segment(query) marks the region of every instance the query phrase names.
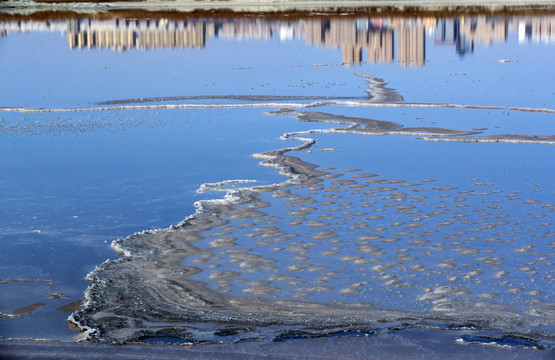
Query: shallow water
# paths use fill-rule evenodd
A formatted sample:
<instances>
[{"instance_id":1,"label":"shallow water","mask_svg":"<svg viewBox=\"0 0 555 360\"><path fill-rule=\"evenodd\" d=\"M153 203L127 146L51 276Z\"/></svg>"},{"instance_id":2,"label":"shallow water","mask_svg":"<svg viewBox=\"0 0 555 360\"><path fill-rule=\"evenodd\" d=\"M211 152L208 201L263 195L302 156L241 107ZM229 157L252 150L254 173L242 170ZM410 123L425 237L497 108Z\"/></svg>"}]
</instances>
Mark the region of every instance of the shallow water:
<instances>
[{"instance_id":1,"label":"shallow water","mask_svg":"<svg viewBox=\"0 0 555 360\"><path fill-rule=\"evenodd\" d=\"M67 339L78 334L64 320L79 307L87 278L95 284L87 290L85 307L70 318L94 339L122 342L167 336L189 342L315 336L342 331L365 333L402 326L467 329L528 338L541 349L553 343L553 210L554 128L553 73L553 15L422 17L301 17L159 18L159 14L149 19L74 17L49 21L6 17L0 21L0 75L4 82L0 95L1 204L0 337Z\"/></svg>"}]
</instances>

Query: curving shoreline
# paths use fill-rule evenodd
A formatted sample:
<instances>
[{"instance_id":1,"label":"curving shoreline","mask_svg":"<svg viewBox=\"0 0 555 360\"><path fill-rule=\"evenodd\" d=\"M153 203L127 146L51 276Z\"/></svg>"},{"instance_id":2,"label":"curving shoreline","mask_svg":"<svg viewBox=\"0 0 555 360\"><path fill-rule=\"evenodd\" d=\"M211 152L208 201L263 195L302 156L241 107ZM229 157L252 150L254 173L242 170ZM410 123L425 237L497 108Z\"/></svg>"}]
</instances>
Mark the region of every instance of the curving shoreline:
<instances>
[{"instance_id":1,"label":"curving shoreline","mask_svg":"<svg viewBox=\"0 0 555 360\"><path fill-rule=\"evenodd\" d=\"M141 232L113 242L111 247L124 257L100 265L86 277L93 284L86 290L84 308L72 314L68 319L83 331L83 339L114 343L126 343L160 337L178 338L188 342L225 342L251 339L272 340L288 334L309 332L316 336L324 336L331 331L348 332L356 331L373 332L378 328L391 329L398 326L449 329L472 328L481 331L490 331L501 336L519 336L541 342L551 340L550 332L541 330L543 325L552 326L550 303L533 305L526 314L515 312L503 302L463 299L472 292L463 287L444 285L431 289L418 299L433 304L429 311L417 312L384 307L384 304L339 302L325 303L292 299L269 300L263 297L279 291L279 287L261 281L243 291L259 297L237 297L218 292L204 282L189 278L206 271L188 259L208 255L217 249L235 245L234 237L222 237L211 242L212 251L200 244L211 236L206 234L221 229L227 236L241 230L240 221L277 220L266 208L272 209L265 196L289 198L302 204L314 204L314 199L292 194L294 188L315 188L346 173L333 173L287 153L305 150L315 145L315 140L305 136L315 133L348 133L366 135L396 135L427 136L440 141L505 141L514 142L535 141L539 144L554 143L553 135L542 138L519 135L476 137L479 131L464 131L442 128L411 128L392 122L314 112L281 110L272 114L296 116L299 121L338 124L344 127L287 133L281 135L284 140L300 141L300 145L267 151L253 156L262 160L261 165L273 167L288 179L281 183L272 185L241 187L248 180L234 180L202 185L199 191L214 190L226 193L222 198L194 203L197 211L179 224L167 229ZM239 268L247 273L275 269L276 259L263 256L238 251ZM349 255L342 261L352 261L356 264L373 264L372 271L386 274L400 263ZM381 239L380 235L361 235L359 251L363 253L378 253L380 248L375 241ZM218 270L211 275L212 282L225 282L242 274L236 271ZM345 185L355 189L365 185L359 181L367 177L362 174L350 180L338 180L330 184ZM271 239L288 233L269 227L259 227L261 232ZM325 242L338 236L332 230L316 233L313 238ZM299 287L299 291L324 292L333 289L328 286ZM537 318L531 314L545 314L541 326L532 331ZM476 255L481 252L473 248L462 247L462 254ZM342 294L358 293L356 284L341 290ZM320 220L309 220L308 224L317 228L328 225ZM435 186L434 191L450 191L457 187ZM454 264L441 263L437 266L449 271ZM480 270L466 274L470 278L482 275ZM398 201L403 202L407 193L397 193ZM230 331L233 336L221 338L218 334ZM404 286L398 279L385 284ZM491 294L480 294L483 299L496 298ZM299 254L307 253L301 247L294 247ZM495 222L492 226L503 226L509 223ZM278 280L291 278L276 276L268 277ZM314 267L314 271L326 270L326 267ZM410 255L403 261L415 261ZM302 208L299 214L311 212ZM376 180L368 180L365 184L373 184ZM396 279L387 275L383 279Z\"/></svg>"}]
</instances>

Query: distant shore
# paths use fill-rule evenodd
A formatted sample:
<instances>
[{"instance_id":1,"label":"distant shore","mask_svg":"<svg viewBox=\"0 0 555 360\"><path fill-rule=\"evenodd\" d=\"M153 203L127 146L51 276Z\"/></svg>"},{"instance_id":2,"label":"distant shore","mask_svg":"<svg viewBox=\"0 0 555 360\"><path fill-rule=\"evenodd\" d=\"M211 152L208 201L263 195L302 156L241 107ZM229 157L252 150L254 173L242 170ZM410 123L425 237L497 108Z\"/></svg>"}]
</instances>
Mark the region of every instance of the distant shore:
<instances>
[{"instance_id":1,"label":"distant shore","mask_svg":"<svg viewBox=\"0 0 555 360\"><path fill-rule=\"evenodd\" d=\"M160 12L171 13L203 14L210 13L234 15L248 13L254 13L266 15L288 13L292 16L299 15L340 15L344 16L355 15L368 15L409 14L421 13L425 15L442 15L466 13L479 14L516 12L521 13L555 13L555 1L549 0L535 0L531 1L511 0L491 0L486 2L478 0L377 0L372 1L354 0L323 1L313 0L263 0L259 1L251 0L226 1L218 0L177 0L173 1L165 0L147 0L143 1L125 0L114 0L108 1L88 0L0 0L0 15L5 14L31 15L35 13L54 12L72 12L89 14L110 12L129 13L143 12L154 13Z\"/></svg>"}]
</instances>

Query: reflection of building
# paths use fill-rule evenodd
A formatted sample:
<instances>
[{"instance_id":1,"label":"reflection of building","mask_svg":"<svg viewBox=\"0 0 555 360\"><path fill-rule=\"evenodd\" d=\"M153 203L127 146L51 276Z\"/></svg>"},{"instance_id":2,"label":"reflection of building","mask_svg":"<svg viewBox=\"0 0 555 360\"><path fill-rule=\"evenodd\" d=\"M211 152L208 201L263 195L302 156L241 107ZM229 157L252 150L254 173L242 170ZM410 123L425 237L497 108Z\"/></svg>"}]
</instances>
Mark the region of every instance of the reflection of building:
<instances>
[{"instance_id":1,"label":"reflection of building","mask_svg":"<svg viewBox=\"0 0 555 360\"><path fill-rule=\"evenodd\" d=\"M469 40L464 34L461 34L461 19L456 18L448 18L444 19L438 19L435 31L435 44L455 45L456 50L459 55L463 55L467 53L472 53L474 49L474 42Z\"/></svg>"},{"instance_id":2,"label":"reflection of building","mask_svg":"<svg viewBox=\"0 0 555 360\"><path fill-rule=\"evenodd\" d=\"M457 19L449 18L442 19L438 19L435 30L434 35L435 33L435 44L447 44L451 45L454 44L459 35L459 28Z\"/></svg>"},{"instance_id":3,"label":"reflection of building","mask_svg":"<svg viewBox=\"0 0 555 360\"><path fill-rule=\"evenodd\" d=\"M67 32L68 44L70 48L109 48L122 50L132 48L140 49L178 47L184 48L205 47L205 27L203 21L174 21L145 19L141 20L122 20L116 19L104 21L76 20L67 20Z\"/></svg>"},{"instance_id":4,"label":"reflection of building","mask_svg":"<svg viewBox=\"0 0 555 360\"><path fill-rule=\"evenodd\" d=\"M425 31L424 27L421 23L417 23L411 26L402 26L398 31L398 63L404 66L423 66L425 59Z\"/></svg>"},{"instance_id":5,"label":"reflection of building","mask_svg":"<svg viewBox=\"0 0 555 360\"><path fill-rule=\"evenodd\" d=\"M318 46L324 46L336 48L342 48L343 58L343 63L350 64L362 62L362 48L366 43L366 32L357 30L356 22L342 19L328 19L326 20L312 20L306 21L305 28L305 39L307 44L314 44Z\"/></svg>"},{"instance_id":6,"label":"reflection of building","mask_svg":"<svg viewBox=\"0 0 555 360\"><path fill-rule=\"evenodd\" d=\"M495 42L503 42L506 40L508 32L508 22L504 19L493 18L491 19L484 16L469 18L462 18L459 23L459 30L461 38L465 38L467 42L474 44L475 42L484 45L488 46Z\"/></svg>"},{"instance_id":7,"label":"reflection of building","mask_svg":"<svg viewBox=\"0 0 555 360\"><path fill-rule=\"evenodd\" d=\"M370 31L368 35L368 39L367 54L369 62L378 62L389 63L393 61L394 57L394 34L393 30L387 29L382 30Z\"/></svg>"},{"instance_id":8,"label":"reflection of building","mask_svg":"<svg viewBox=\"0 0 555 360\"><path fill-rule=\"evenodd\" d=\"M344 64L357 64L363 61L363 49L367 48L368 61L373 62L391 62L393 59L393 53L394 41L393 30L381 27L375 28L369 19L358 19L356 22L351 19L330 19L325 21L317 20L306 21L305 28L305 37L306 43L336 48L342 47L343 61Z\"/></svg>"},{"instance_id":9,"label":"reflection of building","mask_svg":"<svg viewBox=\"0 0 555 360\"><path fill-rule=\"evenodd\" d=\"M508 34L509 22L509 18L492 18L484 16L478 16L476 17L469 17L442 19L438 19L435 34L435 40L436 44L440 44L455 45L457 53L461 55L473 52L475 43L487 46L489 46L494 42L504 42L507 38Z\"/></svg>"},{"instance_id":10,"label":"reflection of building","mask_svg":"<svg viewBox=\"0 0 555 360\"><path fill-rule=\"evenodd\" d=\"M355 44L354 46L351 44L345 44L347 45L343 45L343 49L342 52L343 56L342 59L344 64L358 64L362 62L363 57L362 50L362 46Z\"/></svg>"},{"instance_id":11,"label":"reflection of building","mask_svg":"<svg viewBox=\"0 0 555 360\"><path fill-rule=\"evenodd\" d=\"M519 42L532 41L536 42L549 43L555 42L555 17L542 17L538 19L537 17L527 17L523 19L519 19L518 24L518 36Z\"/></svg>"},{"instance_id":12,"label":"reflection of building","mask_svg":"<svg viewBox=\"0 0 555 360\"><path fill-rule=\"evenodd\" d=\"M310 20L305 22L305 39L307 44L314 44L320 46L326 44L327 41L330 47L329 41L330 35L329 36L330 28L330 20L321 21L323 20Z\"/></svg>"},{"instance_id":13,"label":"reflection of building","mask_svg":"<svg viewBox=\"0 0 555 360\"><path fill-rule=\"evenodd\" d=\"M218 32L219 37L222 37L239 40L258 39L270 39L272 34L271 26L269 22L258 19L252 20L243 19L245 20L231 21L226 21L221 23L221 27Z\"/></svg>"},{"instance_id":14,"label":"reflection of building","mask_svg":"<svg viewBox=\"0 0 555 360\"><path fill-rule=\"evenodd\" d=\"M365 53L368 63L390 63L394 61L396 46L398 63L402 66L424 66L426 57L426 35L435 37L435 45L453 46L460 55L473 52L475 44L488 46L493 43L506 41L511 31L518 36L518 41L555 42L555 15L508 17L468 16L453 18L355 18L333 17L293 20L289 19L273 20L240 17L227 19L209 18L186 18L178 20L160 19L114 19L106 20L82 19L43 21L0 21L0 38L15 32L42 31L59 32L67 36L68 44L71 49L91 48L107 48L115 50L163 48L191 48L204 47L207 39L224 38L241 40L268 39L277 36L281 42L290 41L304 37L307 44L342 50L342 63L347 64L358 64L364 61Z\"/></svg>"}]
</instances>

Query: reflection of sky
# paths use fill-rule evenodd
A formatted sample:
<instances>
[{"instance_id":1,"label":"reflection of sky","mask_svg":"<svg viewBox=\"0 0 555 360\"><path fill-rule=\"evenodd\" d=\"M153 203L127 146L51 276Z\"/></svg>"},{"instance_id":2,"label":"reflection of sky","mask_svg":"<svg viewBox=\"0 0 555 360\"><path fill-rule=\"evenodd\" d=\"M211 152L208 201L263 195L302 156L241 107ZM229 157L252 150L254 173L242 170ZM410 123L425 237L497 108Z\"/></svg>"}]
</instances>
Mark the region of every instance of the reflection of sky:
<instances>
[{"instance_id":1,"label":"reflection of sky","mask_svg":"<svg viewBox=\"0 0 555 360\"><path fill-rule=\"evenodd\" d=\"M88 121L85 117L92 115L90 130L83 126L90 133L57 135L57 130L43 135L26 137L6 136L0 146L3 155L0 162L3 171L0 184L10 196L3 199L3 206L11 219L1 226L5 232L29 232L36 228L48 233L70 228L77 232L85 228L94 233L105 227L119 236L145 228L165 227L178 222L194 211L193 202L207 196L193 195L200 183L220 181L229 178L254 178L266 183L274 183L279 177L272 169L258 166L258 161L249 154L279 146L275 142L266 143L267 139L249 136L248 129L258 126L265 129L269 139L278 139L285 119L273 117L268 120L256 110L237 110L224 114L219 111L187 112L178 111L159 113L119 113L116 119L98 120L98 112L73 115L74 121ZM44 115L30 117L32 122L46 120ZM96 125L106 122L110 124L117 123L115 127L101 126L95 130ZM127 123L121 128L117 125L120 121ZM145 117L140 126L134 123ZM19 121L9 116L8 121ZM296 122L290 118L288 123ZM151 121L148 117L158 118ZM77 215L79 220L72 220ZM241 119L234 118L240 114Z\"/></svg>"}]
</instances>

